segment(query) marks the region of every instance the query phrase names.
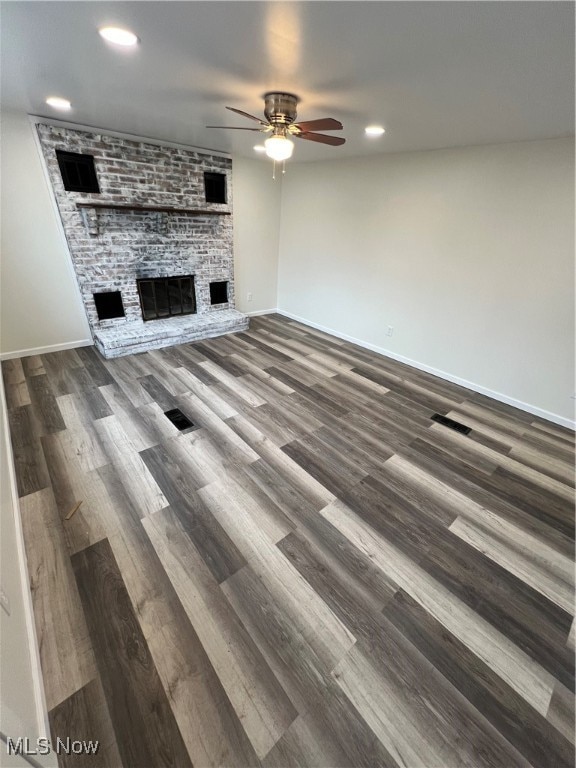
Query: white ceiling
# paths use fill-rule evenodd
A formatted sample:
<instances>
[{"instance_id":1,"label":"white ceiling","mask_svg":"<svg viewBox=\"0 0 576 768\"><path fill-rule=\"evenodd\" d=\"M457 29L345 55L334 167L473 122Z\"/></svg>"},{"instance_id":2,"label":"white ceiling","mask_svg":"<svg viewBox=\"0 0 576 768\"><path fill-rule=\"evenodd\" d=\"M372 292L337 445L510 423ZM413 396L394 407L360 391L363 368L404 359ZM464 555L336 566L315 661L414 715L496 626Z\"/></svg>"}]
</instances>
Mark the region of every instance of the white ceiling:
<instances>
[{"instance_id":1,"label":"white ceiling","mask_svg":"<svg viewBox=\"0 0 576 768\"><path fill-rule=\"evenodd\" d=\"M224 109L226 104L262 117L262 95L268 90L286 90L300 96L299 120L331 116L342 121L347 143L340 149L298 140L293 160L319 160L389 151L415 150L565 136L574 133L574 3L568 2L210 2L2 2L1 7L2 107L82 124L254 157L253 145L262 138L257 133L206 129L207 124L253 127L250 122ZM103 25L128 26L142 41L133 51L108 45L96 32ZM52 94L70 99L74 110L65 114L49 108L44 100ZM386 136L368 140L362 129L371 122L385 125Z\"/></svg>"}]
</instances>

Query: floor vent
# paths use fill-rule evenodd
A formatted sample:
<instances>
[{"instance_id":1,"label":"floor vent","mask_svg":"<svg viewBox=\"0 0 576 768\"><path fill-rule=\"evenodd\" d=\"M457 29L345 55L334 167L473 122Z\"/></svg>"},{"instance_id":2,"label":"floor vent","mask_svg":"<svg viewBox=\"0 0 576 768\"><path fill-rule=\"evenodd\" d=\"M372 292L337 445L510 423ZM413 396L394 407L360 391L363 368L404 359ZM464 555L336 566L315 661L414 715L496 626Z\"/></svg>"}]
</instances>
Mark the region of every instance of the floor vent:
<instances>
[{"instance_id":1,"label":"floor vent","mask_svg":"<svg viewBox=\"0 0 576 768\"><path fill-rule=\"evenodd\" d=\"M471 428L447 417L439 414L434 414L431 418L435 421L453 430L466 435L471 432Z\"/></svg>"},{"instance_id":2,"label":"floor vent","mask_svg":"<svg viewBox=\"0 0 576 768\"><path fill-rule=\"evenodd\" d=\"M181 410L176 408L165 412L165 414L170 421L181 431L188 429L193 427L194 425L182 412Z\"/></svg>"}]
</instances>

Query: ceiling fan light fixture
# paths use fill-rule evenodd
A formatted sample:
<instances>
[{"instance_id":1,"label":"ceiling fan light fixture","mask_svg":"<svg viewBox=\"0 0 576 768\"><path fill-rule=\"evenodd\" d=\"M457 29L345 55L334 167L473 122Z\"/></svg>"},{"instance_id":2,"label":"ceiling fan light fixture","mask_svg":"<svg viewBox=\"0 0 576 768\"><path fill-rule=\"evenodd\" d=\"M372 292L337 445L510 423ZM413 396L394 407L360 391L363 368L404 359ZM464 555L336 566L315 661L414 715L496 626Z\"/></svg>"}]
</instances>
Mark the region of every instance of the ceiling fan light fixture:
<instances>
[{"instance_id":1,"label":"ceiling fan light fixture","mask_svg":"<svg viewBox=\"0 0 576 768\"><path fill-rule=\"evenodd\" d=\"M280 162L289 159L292 155L294 147L294 143L286 137L281 135L273 135L264 141L266 155L275 161Z\"/></svg>"}]
</instances>

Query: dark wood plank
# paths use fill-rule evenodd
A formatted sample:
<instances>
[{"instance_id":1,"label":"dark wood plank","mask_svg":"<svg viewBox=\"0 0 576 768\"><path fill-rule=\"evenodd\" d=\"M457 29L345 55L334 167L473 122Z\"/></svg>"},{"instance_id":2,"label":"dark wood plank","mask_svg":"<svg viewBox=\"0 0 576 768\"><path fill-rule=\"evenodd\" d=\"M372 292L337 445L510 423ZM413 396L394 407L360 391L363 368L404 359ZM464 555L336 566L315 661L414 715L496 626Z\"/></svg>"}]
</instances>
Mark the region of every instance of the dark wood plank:
<instances>
[{"instance_id":1,"label":"dark wood plank","mask_svg":"<svg viewBox=\"0 0 576 768\"><path fill-rule=\"evenodd\" d=\"M337 496L345 493L348 488L366 476L366 472L342 456L339 452L324 446L320 450L319 441L314 440L314 436L308 436L283 446L282 451L291 458L326 488Z\"/></svg>"},{"instance_id":2,"label":"dark wood plank","mask_svg":"<svg viewBox=\"0 0 576 768\"><path fill-rule=\"evenodd\" d=\"M42 361L50 384L51 390L55 396L60 396L68 394L72 394L77 391L72 374L72 371L77 368L81 370L83 367L75 349L71 349L42 355Z\"/></svg>"},{"instance_id":3,"label":"dark wood plank","mask_svg":"<svg viewBox=\"0 0 576 768\"><path fill-rule=\"evenodd\" d=\"M432 577L456 594L479 614L512 640L567 687L574 692L574 654L565 646L573 617L521 580L449 531L445 531L444 535L430 540L430 544L420 564Z\"/></svg>"},{"instance_id":4,"label":"dark wood plank","mask_svg":"<svg viewBox=\"0 0 576 768\"><path fill-rule=\"evenodd\" d=\"M335 553L324 539L315 539L313 544L309 536L298 531L290 534L279 542L277 546L341 619L357 635L361 624L363 636L377 642L377 635L371 635L374 628L373 622L365 622L366 613L376 615L388 602L398 589L397 585L378 577L370 572L370 564L364 566L366 570L361 569L360 560L343 557L341 552Z\"/></svg>"},{"instance_id":5,"label":"dark wood plank","mask_svg":"<svg viewBox=\"0 0 576 768\"><path fill-rule=\"evenodd\" d=\"M44 454L40 442L40 436L43 431L42 425L32 405L25 405L16 408L10 409L8 413L12 452L14 463L19 498L46 488L50 485L50 480Z\"/></svg>"},{"instance_id":6,"label":"dark wood plank","mask_svg":"<svg viewBox=\"0 0 576 768\"><path fill-rule=\"evenodd\" d=\"M343 416L348 410L330 397L321 393L302 383L301 380L285 372L277 367L268 368L268 373L275 378L294 389L300 396L301 400L306 403L310 402L313 406L322 408L328 414L333 418Z\"/></svg>"},{"instance_id":7,"label":"dark wood plank","mask_svg":"<svg viewBox=\"0 0 576 768\"><path fill-rule=\"evenodd\" d=\"M445 535L445 529L432 518L427 517L425 510L418 509L405 499L372 477L368 476L342 494L340 498L375 530L382 534L385 538L410 557L413 562L418 563L424 556L434 540L441 540Z\"/></svg>"},{"instance_id":8,"label":"dark wood plank","mask_svg":"<svg viewBox=\"0 0 576 768\"><path fill-rule=\"evenodd\" d=\"M242 468L245 473L260 489L270 499L291 519L297 521L316 517L315 513L325 505L324 501L307 494L276 468L264 459L260 459Z\"/></svg>"},{"instance_id":9,"label":"dark wood plank","mask_svg":"<svg viewBox=\"0 0 576 768\"><path fill-rule=\"evenodd\" d=\"M344 439L354 446L361 450L368 452L378 464L383 464L395 451L390 440L390 435L378 428L374 424L355 413L351 413L348 417L332 422L332 427Z\"/></svg>"},{"instance_id":10,"label":"dark wood plank","mask_svg":"<svg viewBox=\"0 0 576 768\"><path fill-rule=\"evenodd\" d=\"M42 427L43 434L47 434L63 430L67 427L65 424L57 404L53 390L49 381L48 375L42 374L28 378L28 386L31 402L35 412Z\"/></svg>"},{"instance_id":11,"label":"dark wood plank","mask_svg":"<svg viewBox=\"0 0 576 768\"><path fill-rule=\"evenodd\" d=\"M312 727L328 736L331 747L330 757L338 766L355 765L375 765L384 768L398 768L394 762L330 677L322 672L322 665L303 637L256 575L246 566L223 585L227 597L259 647L275 675ZM264 761L266 765L278 765L279 760L287 759L286 751L290 752L288 737L287 751L281 743L273 750L269 760ZM324 753L322 765L328 757Z\"/></svg>"},{"instance_id":12,"label":"dark wood plank","mask_svg":"<svg viewBox=\"0 0 576 768\"><path fill-rule=\"evenodd\" d=\"M198 549L210 570L218 582L223 581L245 564L245 560L233 542L199 497L193 483L163 445L144 450L141 455L153 476L179 518L186 531Z\"/></svg>"},{"instance_id":13,"label":"dark wood plank","mask_svg":"<svg viewBox=\"0 0 576 768\"><path fill-rule=\"evenodd\" d=\"M263 352L268 356L278 361L286 362L293 359L293 355L288 355L275 349L269 344L267 344L257 336L247 333L237 333L238 338L259 350Z\"/></svg>"},{"instance_id":14,"label":"dark wood plank","mask_svg":"<svg viewBox=\"0 0 576 768\"><path fill-rule=\"evenodd\" d=\"M32 376L44 374L46 373L42 360L42 356L38 355L33 355L21 359L23 370L27 380Z\"/></svg>"},{"instance_id":15,"label":"dark wood plank","mask_svg":"<svg viewBox=\"0 0 576 768\"><path fill-rule=\"evenodd\" d=\"M350 441L339 429L339 424L337 423L332 427L325 425L314 433L311 437L318 449L330 455L339 455L344 464L349 463L353 465L363 474L380 470L384 462L393 455L391 451L387 452L384 450L376 455L369 445L364 444L360 441Z\"/></svg>"},{"instance_id":16,"label":"dark wood plank","mask_svg":"<svg viewBox=\"0 0 576 768\"><path fill-rule=\"evenodd\" d=\"M143 388L160 407L163 412L173 409L177 407L175 398L158 380L154 375L149 375L138 379Z\"/></svg>"},{"instance_id":17,"label":"dark wood plank","mask_svg":"<svg viewBox=\"0 0 576 768\"><path fill-rule=\"evenodd\" d=\"M100 679L96 678L88 683L49 712L51 736L53 746L59 738L66 746L59 756L59 765L64 768L125 768L118 749L116 737ZM75 753L68 746L68 740L97 744L97 750Z\"/></svg>"},{"instance_id":18,"label":"dark wood plank","mask_svg":"<svg viewBox=\"0 0 576 768\"><path fill-rule=\"evenodd\" d=\"M13 446L13 455L18 492L19 497L23 497L27 495L46 488L50 487L50 479L43 451L40 442L33 442L26 445L19 445Z\"/></svg>"},{"instance_id":19,"label":"dark wood plank","mask_svg":"<svg viewBox=\"0 0 576 768\"><path fill-rule=\"evenodd\" d=\"M108 385L114 383L114 379L103 363L103 359L94 346L84 346L76 349L76 352L84 367L88 372L94 385L98 387Z\"/></svg>"},{"instance_id":20,"label":"dark wood plank","mask_svg":"<svg viewBox=\"0 0 576 768\"><path fill-rule=\"evenodd\" d=\"M488 720L535 766L564 766L571 768L574 764L573 747L543 718L485 664L404 592L400 591L384 608L385 615L474 706Z\"/></svg>"},{"instance_id":21,"label":"dark wood plank","mask_svg":"<svg viewBox=\"0 0 576 768\"><path fill-rule=\"evenodd\" d=\"M42 434L42 428L39 420L31 404L8 409L8 419L11 441L13 448L18 447L29 446L37 442Z\"/></svg>"},{"instance_id":22,"label":"dark wood plank","mask_svg":"<svg viewBox=\"0 0 576 768\"><path fill-rule=\"evenodd\" d=\"M506 468L498 467L491 477L491 482L498 492L514 495L524 510L529 505L537 508L540 512L540 519L544 519L547 524L569 537L574 538L576 523L574 516L574 496L571 502L567 501L524 479L519 478Z\"/></svg>"},{"instance_id":23,"label":"dark wood plank","mask_svg":"<svg viewBox=\"0 0 576 768\"><path fill-rule=\"evenodd\" d=\"M493 476L488 477L443 451L423 441L415 440L409 448L401 451L410 461L423 468L450 486L472 498L504 518L537 536L570 557L574 557L574 540L570 533L570 526L566 532L558 530L555 517L548 512L546 505L538 504L536 499L520 499L503 483Z\"/></svg>"},{"instance_id":24,"label":"dark wood plank","mask_svg":"<svg viewBox=\"0 0 576 768\"><path fill-rule=\"evenodd\" d=\"M98 471L119 515L119 525L109 540L160 678L193 764L205 765L258 766L258 760L253 748L212 664L179 599L173 584L147 534L140 523L139 516L127 495L114 468L108 465Z\"/></svg>"},{"instance_id":25,"label":"dark wood plank","mask_svg":"<svg viewBox=\"0 0 576 768\"><path fill-rule=\"evenodd\" d=\"M13 359L4 360L1 365L5 396L7 409L10 409L30 404L30 399L26 379L21 360L17 358Z\"/></svg>"},{"instance_id":26,"label":"dark wood plank","mask_svg":"<svg viewBox=\"0 0 576 768\"><path fill-rule=\"evenodd\" d=\"M91 379L85 385L79 386L75 395L80 408L85 411L89 420L96 420L113 415L112 409L98 388L92 385ZM88 376L86 369L74 369L82 371ZM76 379L76 375L72 373L72 377Z\"/></svg>"},{"instance_id":27,"label":"dark wood plank","mask_svg":"<svg viewBox=\"0 0 576 768\"><path fill-rule=\"evenodd\" d=\"M171 766L183 768L192 764L152 659L147 643L140 628L119 570L108 541L104 540L73 556L72 561L81 598L94 646L96 659L123 763L127 766Z\"/></svg>"},{"instance_id":28,"label":"dark wood plank","mask_svg":"<svg viewBox=\"0 0 576 768\"><path fill-rule=\"evenodd\" d=\"M575 699L574 694L561 684L559 682L555 687L551 700L547 715L547 720L573 744L575 743L575 725L576 721L575 710Z\"/></svg>"},{"instance_id":29,"label":"dark wood plank","mask_svg":"<svg viewBox=\"0 0 576 768\"><path fill-rule=\"evenodd\" d=\"M411 504L413 508L420 510L425 516L441 525L448 527L453 523L457 516L457 512L441 501L424 492L421 488L390 471L389 465L385 463L375 470L370 472L370 476L377 481L389 491L404 499Z\"/></svg>"}]
</instances>

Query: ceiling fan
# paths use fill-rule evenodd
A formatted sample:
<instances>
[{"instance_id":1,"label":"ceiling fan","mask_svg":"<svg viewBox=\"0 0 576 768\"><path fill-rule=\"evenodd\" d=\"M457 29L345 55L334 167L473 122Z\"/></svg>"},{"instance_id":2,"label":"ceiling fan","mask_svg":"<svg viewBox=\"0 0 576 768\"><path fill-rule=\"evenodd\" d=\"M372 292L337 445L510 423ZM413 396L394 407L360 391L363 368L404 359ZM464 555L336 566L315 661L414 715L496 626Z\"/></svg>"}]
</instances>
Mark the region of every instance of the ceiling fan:
<instances>
[{"instance_id":1,"label":"ceiling fan","mask_svg":"<svg viewBox=\"0 0 576 768\"><path fill-rule=\"evenodd\" d=\"M294 137L334 146L339 146L345 143L345 138L315 132L326 130L341 130L343 126L339 121L332 118L326 118L296 123L298 97L292 94L283 92L269 92L264 95L264 113L266 121L235 108L227 106L227 109L259 123L260 128L249 128L230 126L207 126L207 128L223 128L237 130L255 131L270 134L264 143L267 155L275 161L283 161L291 157L294 145L290 137Z\"/></svg>"}]
</instances>

